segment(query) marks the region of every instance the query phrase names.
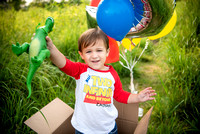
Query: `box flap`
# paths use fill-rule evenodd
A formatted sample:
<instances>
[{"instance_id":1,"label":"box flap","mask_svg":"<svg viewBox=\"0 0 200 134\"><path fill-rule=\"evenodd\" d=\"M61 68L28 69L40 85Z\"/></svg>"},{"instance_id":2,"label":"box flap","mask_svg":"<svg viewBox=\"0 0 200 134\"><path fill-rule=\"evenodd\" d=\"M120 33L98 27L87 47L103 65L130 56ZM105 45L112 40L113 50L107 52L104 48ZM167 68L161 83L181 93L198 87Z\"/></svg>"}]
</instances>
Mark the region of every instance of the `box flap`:
<instances>
[{"instance_id":1,"label":"box flap","mask_svg":"<svg viewBox=\"0 0 200 134\"><path fill-rule=\"evenodd\" d=\"M121 119L134 122L137 123L138 121L138 112L139 104L137 103L130 104L126 104L120 103L114 100L114 104L118 111L118 118Z\"/></svg>"},{"instance_id":2,"label":"box flap","mask_svg":"<svg viewBox=\"0 0 200 134\"><path fill-rule=\"evenodd\" d=\"M42 115L39 111L33 115L27 120L24 123L36 132L40 134L73 134L76 132L75 131L71 124L71 118L74 110L58 98L56 98L40 110L42 113ZM136 132L134 134L146 134L148 126L149 121L153 107L150 109L140 121L138 125L138 112L139 104L123 104L116 101L114 101L114 104L118 110L119 114L119 115L116 121L117 122L118 130L119 134L133 134L134 131ZM44 114L45 118L43 116Z\"/></svg>"},{"instance_id":3,"label":"box flap","mask_svg":"<svg viewBox=\"0 0 200 134\"><path fill-rule=\"evenodd\" d=\"M137 125L137 123L135 122L125 120L121 119L118 119L117 117L116 121L118 129L118 134L133 134L134 131Z\"/></svg>"},{"instance_id":4,"label":"box flap","mask_svg":"<svg viewBox=\"0 0 200 134\"><path fill-rule=\"evenodd\" d=\"M116 120L117 125L118 129L118 133L121 134L133 134L134 131L137 125L138 121L138 109L139 105L138 103L132 104L126 104L120 103L116 101L114 101L114 104L115 106L118 110L118 118Z\"/></svg>"},{"instance_id":5,"label":"box flap","mask_svg":"<svg viewBox=\"0 0 200 134\"><path fill-rule=\"evenodd\" d=\"M70 121L74 110L58 98L56 98L40 110L43 114L43 116L38 110L38 112L33 115L28 119L24 122L24 123L36 132L41 134L60 133L58 134L65 133L74 133L70 131L74 131L73 127L71 125ZM62 126L66 127L69 129L63 129ZM43 117L44 114L45 118ZM45 119L46 117L46 121Z\"/></svg>"},{"instance_id":6,"label":"box flap","mask_svg":"<svg viewBox=\"0 0 200 134\"><path fill-rule=\"evenodd\" d=\"M135 130L134 134L146 134L147 132L149 122L150 118L153 108L152 106L151 108L139 122Z\"/></svg>"}]
</instances>

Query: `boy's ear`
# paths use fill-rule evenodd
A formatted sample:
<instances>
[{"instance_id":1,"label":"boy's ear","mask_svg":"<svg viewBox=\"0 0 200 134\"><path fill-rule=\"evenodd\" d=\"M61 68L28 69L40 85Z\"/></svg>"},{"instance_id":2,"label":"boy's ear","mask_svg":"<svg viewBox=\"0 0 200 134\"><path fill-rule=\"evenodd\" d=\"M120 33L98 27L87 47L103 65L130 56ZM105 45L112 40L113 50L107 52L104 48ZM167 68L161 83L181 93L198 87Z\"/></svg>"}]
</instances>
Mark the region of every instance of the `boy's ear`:
<instances>
[{"instance_id":1,"label":"boy's ear","mask_svg":"<svg viewBox=\"0 0 200 134\"><path fill-rule=\"evenodd\" d=\"M83 60L84 60L84 58L82 52L78 51L78 52Z\"/></svg>"},{"instance_id":2,"label":"boy's ear","mask_svg":"<svg viewBox=\"0 0 200 134\"><path fill-rule=\"evenodd\" d=\"M110 47L109 49L108 47L106 57L108 57L110 51Z\"/></svg>"}]
</instances>

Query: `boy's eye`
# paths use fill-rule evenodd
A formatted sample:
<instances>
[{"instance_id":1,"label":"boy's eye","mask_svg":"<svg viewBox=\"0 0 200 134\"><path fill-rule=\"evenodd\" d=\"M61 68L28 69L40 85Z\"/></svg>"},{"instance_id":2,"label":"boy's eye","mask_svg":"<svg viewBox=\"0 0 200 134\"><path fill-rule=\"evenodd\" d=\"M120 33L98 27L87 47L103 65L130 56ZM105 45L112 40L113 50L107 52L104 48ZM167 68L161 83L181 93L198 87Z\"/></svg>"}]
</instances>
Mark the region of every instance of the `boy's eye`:
<instances>
[{"instance_id":1,"label":"boy's eye","mask_svg":"<svg viewBox=\"0 0 200 134\"><path fill-rule=\"evenodd\" d=\"M102 52L102 50L100 49L98 50L96 51L98 52Z\"/></svg>"},{"instance_id":2,"label":"boy's eye","mask_svg":"<svg viewBox=\"0 0 200 134\"><path fill-rule=\"evenodd\" d=\"M86 53L91 53L91 51L86 51Z\"/></svg>"}]
</instances>

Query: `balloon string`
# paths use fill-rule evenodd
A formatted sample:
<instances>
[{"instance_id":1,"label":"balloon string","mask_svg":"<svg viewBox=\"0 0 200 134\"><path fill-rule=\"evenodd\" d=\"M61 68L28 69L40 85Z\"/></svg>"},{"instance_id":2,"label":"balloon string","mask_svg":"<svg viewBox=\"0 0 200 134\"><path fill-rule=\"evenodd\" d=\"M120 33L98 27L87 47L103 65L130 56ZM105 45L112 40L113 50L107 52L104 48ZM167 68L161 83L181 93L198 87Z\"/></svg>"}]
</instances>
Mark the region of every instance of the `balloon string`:
<instances>
[{"instance_id":1,"label":"balloon string","mask_svg":"<svg viewBox=\"0 0 200 134\"><path fill-rule=\"evenodd\" d=\"M131 38L128 39L131 41L131 45L133 45L135 47L136 46L134 42L133 42Z\"/></svg>"},{"instance_id":2,"label":"balloon string","mask_svg":"<svg viewBox=\"0 0 200 134\"><path fill-rule=\"evenodd\" d=\"M146 42L145 47L141 53L137 60L134 64L133 67L135 66L143 54L144 52L148 47L149 43L149 39L147 39Z\"/></svg>"},{"instance_id":3,"label":"balloon string","mask_svg":"<svg viewBox=\"0 0 200 134\"><path fill-rule=\"evenodd\" d=\"M133 81L133 69L134 67L140 59L144 52L148 47L149 43L149 41L147 38L145 46L140 55L137 59L135 55L135 57L133 61L132 58L130 59L127 58L125 53L127 52L123 50L122 50L120 54L120 57L125 61L126 65L123 65L125 64L121 61L118 62L122 65L122 66L130 71L130 75L131 79L130 84L130 89L132 93L135 92L136 92ZM129 40L133 43L130 38ZM121 41L120 43L122 43ZM125 50L127 50L126 48Z\"/></svg>"}]
</instances>

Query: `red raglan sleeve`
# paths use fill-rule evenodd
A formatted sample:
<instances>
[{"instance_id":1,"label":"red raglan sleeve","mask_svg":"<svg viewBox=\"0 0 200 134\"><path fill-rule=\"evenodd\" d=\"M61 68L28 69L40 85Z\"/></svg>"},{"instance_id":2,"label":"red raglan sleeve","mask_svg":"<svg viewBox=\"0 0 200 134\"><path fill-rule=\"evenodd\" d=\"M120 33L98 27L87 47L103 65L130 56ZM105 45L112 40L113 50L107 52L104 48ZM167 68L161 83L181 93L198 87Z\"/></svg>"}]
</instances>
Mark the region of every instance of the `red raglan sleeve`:
<instances>
[{"instance_id":1,"label":"red raglan sleeve","mask_svg":"<svg viewBox=\"0 0 200 134\"><path fill-rule=\"evenodd\" d=\"M66 63L64 67L59 69L68 75L75 78L75 79L79 79L81 74L82 73L87 70L87 65L83 63L77 62L73 62L66 58Z\"/></svg>"},{"instance_id":2,"label":"red raglan sleeve","mask_svg":"<svg viewBox=\"0 0 200 134\"><path fill-rule=\"evenodd\" d=\"M113 97L116 101L127 104L127 103L129 96L131 93L123 90L122 85L122 84L118 75L116 71L113 69L115 71L112 71L112 74L115 80L115 84L114 85L115 87L114 92L114 96Z\"/></svg>"}]
</instances>

